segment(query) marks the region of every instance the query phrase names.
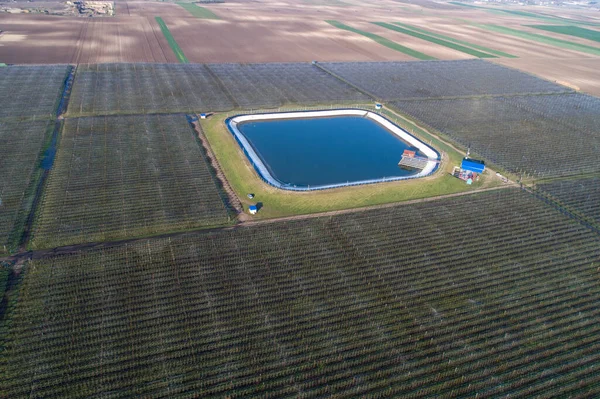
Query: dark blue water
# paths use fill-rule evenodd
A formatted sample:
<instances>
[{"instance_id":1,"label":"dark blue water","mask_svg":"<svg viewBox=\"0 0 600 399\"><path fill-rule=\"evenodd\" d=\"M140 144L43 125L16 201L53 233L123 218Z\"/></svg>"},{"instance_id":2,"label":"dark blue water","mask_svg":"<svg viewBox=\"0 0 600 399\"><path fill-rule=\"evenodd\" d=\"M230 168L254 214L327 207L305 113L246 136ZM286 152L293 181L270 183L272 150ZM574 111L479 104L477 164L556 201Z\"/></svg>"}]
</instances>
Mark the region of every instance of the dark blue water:
<instances>
[{"instance_id":1,"label":"dark blue water","mask_svg":"<svg viewBox=\"0 0 600 399\"><path fill-rule=\"evenodd\" d=\"M407 171L398 166L403 150L411 147L378 124L367 118L351 116L321 118L260 121L253 121L240 124L238 128L251 144L273 176L283 184L302 186L313 186L335 184L416 174L419 171Z\"/></svg>"}]
</instances>

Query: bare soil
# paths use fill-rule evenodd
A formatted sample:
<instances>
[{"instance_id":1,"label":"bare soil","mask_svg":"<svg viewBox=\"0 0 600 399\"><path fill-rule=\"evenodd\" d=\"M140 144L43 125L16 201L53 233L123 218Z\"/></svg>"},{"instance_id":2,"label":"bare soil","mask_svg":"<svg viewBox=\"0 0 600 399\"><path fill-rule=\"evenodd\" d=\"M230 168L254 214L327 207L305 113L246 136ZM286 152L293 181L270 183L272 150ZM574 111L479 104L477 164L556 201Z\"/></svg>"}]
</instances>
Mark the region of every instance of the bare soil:
<instances>
[{"instance_id":1,"label":"bare soil","mask_svg":"<svg viewBox=\"0 0 600 399\"><path fill-rule=\"evenodd\" d=\"M370 61L415 60L409 56L381 45L361 35L338 29L323 21L330 19L337 20L359 29L374 33L439 59L457 59L472 58L467 54L371 24L375 21L408 23L434 32L513 54L517 59L496 58L493 62L513 67L600 96L600 76L597 72L599 57L481 29L472 24L495 24L598 47L598 43L584 39L536 30L522 25L545 24L543 20L454 6L427 0L383 0L369 3L359 0L234 0L216 4L201 4L219 16L220 20L197 19L177 4L164 2L135 0L116 0L117 17L111 18L89 18L0 14L0 62L13 63L178 62L155 20L156 15L162 17L190 62L208 63L229 62L249 62ZM526 6L517 9L561 17L599 22L600 18L585 12L566 8Z\"/></svg>"},{"instance_id":2,"label":"bare soil","mask_svg":"<svg viewBox=\"0 0 600 399\"><path fill-rule=\"evenodd\" d=\"M313 60L326 61L413 60L413 58L378 44L363 36L338 29L321 20L313 21L279 21L237 22L204 20L185 18L164 18L171 32L191 62L309 62Z\"/></svg>"},{"instance_id":3,"label":"bare soil","mask_svg":"<svg viewBox=\"0 0 600 399\"><path fill-rule=\"evenodd\" d=\"M35 15L16 15L0 14L0 29L4 32L0 38L0 62L9 63L53 64L58 63L96 63L119 62L178 62L155 20L144 17L84 18Z\"/></svg>"}]
</instances>

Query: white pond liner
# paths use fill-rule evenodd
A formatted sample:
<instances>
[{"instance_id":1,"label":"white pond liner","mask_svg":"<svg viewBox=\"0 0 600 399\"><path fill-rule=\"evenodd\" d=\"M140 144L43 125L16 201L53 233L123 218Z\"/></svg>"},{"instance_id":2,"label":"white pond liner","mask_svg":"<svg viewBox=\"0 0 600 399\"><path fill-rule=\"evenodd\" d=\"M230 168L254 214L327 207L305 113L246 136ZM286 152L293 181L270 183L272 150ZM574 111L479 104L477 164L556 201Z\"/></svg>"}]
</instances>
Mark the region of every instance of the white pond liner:
<instances>
[{"instance_id":1,"label":"white pond liner","mask_svg":"<svg viewBox=\"0 0 600 399\"><path fill-rule=\"evenodd\" d=\"M419 178L429 175L434 172L438 165L439 155L436 151L407 132L380 115L369 111L354 109L343 109L339 110L308 111L280 113L241 115L230 118L227 122L228 127L261 178L271 185L280 189L296 191L307 191L327 189L340 187ZM301 119L332 116L362 116L372 120L399 137L403 141L418 149L422 153L426 155L429 160L423 170L417 174L409 176L401 176L358 181L314 186L296 186L282 183L273 177L266 166L245 137L238 128L239 124L250 121L262 121L282 119Z\"/></svg>"}]
</instances>

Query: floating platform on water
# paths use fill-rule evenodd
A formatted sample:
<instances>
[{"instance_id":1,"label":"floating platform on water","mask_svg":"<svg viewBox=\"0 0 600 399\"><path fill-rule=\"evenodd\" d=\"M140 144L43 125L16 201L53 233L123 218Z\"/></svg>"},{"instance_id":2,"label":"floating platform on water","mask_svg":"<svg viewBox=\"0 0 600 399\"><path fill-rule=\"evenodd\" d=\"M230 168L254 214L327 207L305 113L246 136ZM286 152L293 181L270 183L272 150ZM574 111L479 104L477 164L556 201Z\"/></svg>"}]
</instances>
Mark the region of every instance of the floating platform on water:
<instances>
[{"instance_id":1,"label":"floating platform on water","mask_svg":"<svg viewBox=\"0 0 600 399\"><path fill-rule=\"evenodd\" d=\"M422 157L417 157L403 156L400 161L398 165L403 168L416 169L417 169L421 170L425 168L427 164L430 160L428 158Z\"/></svg>"}]
</instances>

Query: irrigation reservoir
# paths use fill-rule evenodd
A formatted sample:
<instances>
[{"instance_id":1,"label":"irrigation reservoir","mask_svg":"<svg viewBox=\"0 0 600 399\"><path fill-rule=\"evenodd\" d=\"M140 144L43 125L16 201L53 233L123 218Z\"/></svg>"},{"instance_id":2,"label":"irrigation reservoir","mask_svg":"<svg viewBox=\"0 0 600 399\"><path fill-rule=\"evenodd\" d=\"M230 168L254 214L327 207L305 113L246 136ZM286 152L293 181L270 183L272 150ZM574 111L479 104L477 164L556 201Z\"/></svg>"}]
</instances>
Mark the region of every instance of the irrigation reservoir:
<instances>
[{"instance_id":1,"label":"irrigation reservoir","mask_svg":"<svg viewBox=\"0 0 600 399\"><path fill-rule=\"evenodd\" d=\"M270 184L283 189L304 191L421 177L430 174L436 169L439 156L437 152L388 120L377 114L362 110L348 109L342 110L280 113L236 116L227 121L228 126L259 175ZM425 160L422 169L402 169L398 164L405 150L412 150Z\"/></svg>"}]
</instances>

